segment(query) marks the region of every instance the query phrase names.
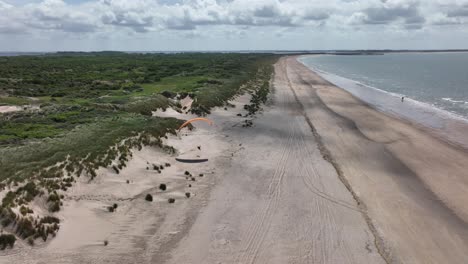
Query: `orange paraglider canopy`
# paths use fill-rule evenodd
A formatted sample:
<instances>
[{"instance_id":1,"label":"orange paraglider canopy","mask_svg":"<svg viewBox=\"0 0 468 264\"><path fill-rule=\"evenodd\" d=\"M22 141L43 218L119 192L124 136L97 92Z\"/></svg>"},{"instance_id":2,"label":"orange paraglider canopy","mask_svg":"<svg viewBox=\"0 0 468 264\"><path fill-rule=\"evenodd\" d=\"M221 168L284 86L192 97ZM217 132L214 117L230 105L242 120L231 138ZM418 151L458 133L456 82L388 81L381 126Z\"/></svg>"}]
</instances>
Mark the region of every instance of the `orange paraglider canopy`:
<instances>
[{"instance_id":1,"label":"orange paraglider canopy","mask_svg":"<svg viewBox=\"0 0 468 264\"><path fill-rule=\"evenodd\" d=\"M187 121L180 126L178 130L180 131L182 128L193 122L198 121L203 121L208 123L209 125L213 125L213 122L210 120L206 118L195 118L191 119Z\"/></svg>"}]
</instances>

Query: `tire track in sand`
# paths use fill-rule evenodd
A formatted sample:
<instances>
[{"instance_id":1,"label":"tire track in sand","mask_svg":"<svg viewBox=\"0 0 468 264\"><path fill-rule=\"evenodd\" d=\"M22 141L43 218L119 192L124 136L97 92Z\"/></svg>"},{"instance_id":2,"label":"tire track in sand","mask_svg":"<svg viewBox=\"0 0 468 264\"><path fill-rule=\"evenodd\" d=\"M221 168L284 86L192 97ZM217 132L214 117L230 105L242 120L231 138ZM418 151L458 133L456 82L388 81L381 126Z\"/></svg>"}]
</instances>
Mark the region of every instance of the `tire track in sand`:
<instances>
[{"instance_id":1,"label":"tire track in sand","mask_svg":"<svg viewBox=\"0 0 468 264\"><path fill-rule=\"evenodd\" d=\"M378 232L366 210L365 206L357 195L352 188L347 180L344 176L342 171L338 164L333 159L330 152L324 145L319 134L317 133L316 129L307 115L305 111L305 107L298 97L296 92L293 87L289 75L288 66L286 62L283 62L283 65L288 85L294 96L295 100L298 104L301 109L301 113L304 117L312 132L316 140L323 157L334 167L341 181L345 186L351 194L354 199L361 208L360 212L374 237L374 244L379 254L386 263L390 263L392 262L388 252L386 252L384 243L383 238L379 236ZM287 58L290 59L296 59L294 58Z\"/></svg>"},{"instance_id":2,"label":"tire track in sand","mask_svg":"<svg viewBox=\"0 0 468 264\"><path fill-rule=\"evenodd\" d=\"M279 161L275 163L277 165L271 178L267 192L267 198L268 200L266 206L261 209L251 221L251 224L247 231L248 238L241 241L248 241L241 253L236 260L236 263L254 263L256 259L271 225L271 221L269 221L276 209L281 195L281 185L292 149L290 147L294 140L291 128L294 124L288 125L288 136L286 140L282 140L281 149L282 152ZM287 123L291 123L289 119Z\"/></svg>"}]
</instances>

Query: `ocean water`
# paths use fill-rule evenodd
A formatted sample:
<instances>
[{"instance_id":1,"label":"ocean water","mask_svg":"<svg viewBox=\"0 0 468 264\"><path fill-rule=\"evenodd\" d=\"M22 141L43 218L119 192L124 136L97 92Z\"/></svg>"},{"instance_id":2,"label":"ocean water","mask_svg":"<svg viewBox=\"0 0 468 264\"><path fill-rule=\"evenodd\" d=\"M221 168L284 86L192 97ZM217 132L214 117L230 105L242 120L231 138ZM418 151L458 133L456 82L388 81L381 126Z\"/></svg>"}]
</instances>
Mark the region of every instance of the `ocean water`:
<instances>
[{"instance_id":1,"label":"ocean water","mask_svg":"<svg viewBox=\"0 0 468 264\"><path fill-rule=\"evenodd\" d=\"M468 131L449 131L456 123L458 127L467 127L468 121L468 53L392 53L383 55L361 55L357 56L333 55L323 55L305 56L298 58L302 63L319 73L324 78L373 106L379 110L393 114L437 130L442 134L448 135L451 140L468 146L468 139L462 138L464 133L468 138ZM401 96L405 96L405 101L401 102Z\"/></svg>"},{"instance_id":2,"label":"ocean water","mask_svg":"<svg viewBox=\"0 0 468 264\"><path fill-rule=\"evenodd\" d=\"M336 56L330 55L302 57L302 62L319 70L356 81L364 85L380 89L398 96L405 96L418 101L423 102L464 117L468 119L468 53L392 53L394 54L359 56Z\"/></svg>"},{"instance_id":3,"label":"ocean water","mask_svg":"<svg viewBox=\"0 0 468 264\"><path fill-rule=\"evenodd\" d=\"M459 118L468 119L468 53L393 53L382 55L344 56L328 55L306 56L300 58L301 62L319 73L329 81L347 90L356 96L379 109L391 112L413 119L429 119L428 122L434 121L437 126L437 120L431 120L430 116L424 115L438 115L442 118ZM401 103L401 96L405 96L405 102Z\"/></svg>"}]
</instances>

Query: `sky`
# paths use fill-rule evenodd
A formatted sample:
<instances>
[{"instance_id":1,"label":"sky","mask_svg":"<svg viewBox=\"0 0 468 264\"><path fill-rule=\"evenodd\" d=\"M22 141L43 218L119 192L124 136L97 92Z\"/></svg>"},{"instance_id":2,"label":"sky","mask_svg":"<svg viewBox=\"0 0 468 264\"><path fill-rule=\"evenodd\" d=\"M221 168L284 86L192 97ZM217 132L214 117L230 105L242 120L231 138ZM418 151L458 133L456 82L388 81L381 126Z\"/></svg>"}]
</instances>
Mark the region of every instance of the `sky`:
<instances>
[{"instance_id":1,"label":"sky","mask_svg":"<svg viewBox=\"0 0 468 264\"><path fill-rule=\"evenodd\" d=\"M272 50L325 50L348 49L468 49L468 0L0 0L0 51L92 51L109 50L132 51L167 51Z\"/></svg>"}]
</instances>

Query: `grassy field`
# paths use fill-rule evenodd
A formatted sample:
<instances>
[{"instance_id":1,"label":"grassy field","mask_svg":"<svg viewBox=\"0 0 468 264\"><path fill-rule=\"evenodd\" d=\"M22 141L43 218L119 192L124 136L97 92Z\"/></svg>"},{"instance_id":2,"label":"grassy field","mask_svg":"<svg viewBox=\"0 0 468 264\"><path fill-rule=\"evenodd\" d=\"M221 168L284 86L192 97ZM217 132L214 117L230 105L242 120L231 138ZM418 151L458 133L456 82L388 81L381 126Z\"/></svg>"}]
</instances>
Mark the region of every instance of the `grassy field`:
<instances>
[{"instance_id":1,"label":"grassy field","mask_svg":"<svg viewBox=\"0 0 468 264\"><path fill-rule=\"evenodd\" d=\"M5 230L9 230L24 239L35 239L41 237L46 240L50 232L56 232L58 220L43 216L44 220L31 222L28 217L32 212L27 206L37 196L44 197L50 213L60 210L62 197L75 181L76 177L96 177L95 171L100 167L113 167L117 173L131 157L131 149L151 145L163 146L160 139L167 133L174 133L183 120L153 117L151 113L159 108L179 108L175 95L190 96L196 98L191 110L194 114L207 115L214 106L222 106L243 88L264 97L272 72L272 65L277 56L265 54L175 54L171 55L151 54L129 54L114 52L97 53L62 53L44 56L0 57L0 105L37 106L24 111L0 114L0 189L6 192L0 207L0 221ZM251 107L259 105L255 101Z\"/></svg>"}]
</instances>

